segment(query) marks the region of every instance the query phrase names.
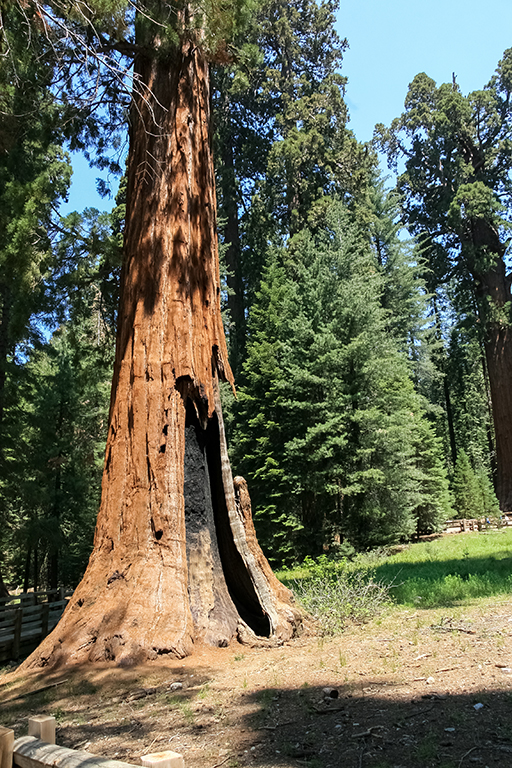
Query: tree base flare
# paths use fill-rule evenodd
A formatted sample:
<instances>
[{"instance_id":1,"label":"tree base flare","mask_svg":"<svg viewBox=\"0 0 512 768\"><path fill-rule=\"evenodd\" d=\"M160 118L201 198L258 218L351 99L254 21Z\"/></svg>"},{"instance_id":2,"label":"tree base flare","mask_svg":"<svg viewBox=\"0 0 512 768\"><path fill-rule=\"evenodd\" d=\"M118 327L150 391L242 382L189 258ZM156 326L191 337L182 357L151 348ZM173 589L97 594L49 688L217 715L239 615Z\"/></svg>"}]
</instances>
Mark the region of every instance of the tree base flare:
<instances>
[{"instance_id":1,"label":"tree base flare","mask_svg":"<svg viewBox=\"0 0 512 768\"><path fill-rule=\"evenodd\" d=\"M120 666L133 666L165 656L181 658L192 654L199 644L226 647L234 640L249 646L274 647L285 642L302 630L303 614L294 603L293 595L275 577L256 539L247 484L243 478L237 477L232 483L229 526L244 572L237 570L240 590L233 589L230 575L224 571L226 559L225 541L220 547L222 556L216 566L199 551L203 576L198 580L197 569L189 568L189 586L186 592L176 589L181 571L176 562L159 557L139 557L130 563L117 562L101 549L93 553L86 575L75 592L59 624L23 664L24 669L87 663L112 662ZM206 606L204 596L216 592L217 598ZM247 579L252 587L248 598L243 592ZM195 589L201 594L203 611L194 596ZM233 553L228 554L228 570L233 563ZM257 631L263 626L268 630L261 636ZM210 621L204 620L208 607ZM234 564L239 568L240 562L237 557Z\"/></svg>"}]
</instances>

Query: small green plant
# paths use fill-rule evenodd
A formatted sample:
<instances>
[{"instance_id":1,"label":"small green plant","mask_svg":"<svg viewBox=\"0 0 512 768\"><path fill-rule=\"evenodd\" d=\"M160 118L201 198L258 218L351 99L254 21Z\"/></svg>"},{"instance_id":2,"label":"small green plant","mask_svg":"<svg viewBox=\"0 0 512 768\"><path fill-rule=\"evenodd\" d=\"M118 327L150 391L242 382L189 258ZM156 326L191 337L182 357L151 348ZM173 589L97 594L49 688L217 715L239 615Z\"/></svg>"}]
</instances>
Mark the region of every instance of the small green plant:
<instances>
[{"instance_id":1,"label":"small green plant","mask_svg":"<svg viewBox=\"0 0 512 768\"><path fill-rule=\"evenodd\" d=\"M437 755L438 749L438 745L436 739L432 736L428 736L422 740L418 746L417 751L417 757L422 760L430 760L434 759Z\"/></svg>"},{"instance_id":2,"label":"small green plant","mask_svg":"<svg viewBox=\"0 0 512 768\"><path fill-rule=\"evenodd\" d=\"M318 619L325 634L334 634L341 631L348 620L361 621L369 620L381 611L389 602L388 588L375 581L372 569L363 563L356 563L349 565L343 561L330 561L322 555L316 562L309 560L309 578L294 581L292 588L297 599L308 613Z\"/></svg>"},{"instance_id":3,"label":"small green plant","mask_svg":"<svg viewBox=\"0 0 512 768\"><path fill-rule=\"evenodd\" d=\"M184 701L180 701L180 708L184 717L184 718L188 725L191 725L194 721L194 716L195 718L194 712L192 708L189 703Z\"/></svg>"},{"instance_id":4,"label":"small green plant","mask_svg":"<svg viewBox=\"0 0 512 768\"><path fill-rule=\"evenodd\" d=\"M236 661L240 661L244 659L246 654L242 653L234 656L234 660Z\"/></svg>"}]
</instances>

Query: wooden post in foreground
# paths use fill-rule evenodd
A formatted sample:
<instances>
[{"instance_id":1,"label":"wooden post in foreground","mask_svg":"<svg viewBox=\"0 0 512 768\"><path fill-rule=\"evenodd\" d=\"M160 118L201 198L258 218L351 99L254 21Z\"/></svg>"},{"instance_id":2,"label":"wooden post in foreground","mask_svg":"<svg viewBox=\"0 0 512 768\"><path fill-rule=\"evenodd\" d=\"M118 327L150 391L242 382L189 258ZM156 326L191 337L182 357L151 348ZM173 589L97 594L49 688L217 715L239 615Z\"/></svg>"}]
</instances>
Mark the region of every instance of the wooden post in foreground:
<instances>
[{"instance_id":1,"label":"wooden post in foreground","mask_svg":"<svg viewBox=\"0 0 512 768\"><path fill-rule=\"evenodd\" d=\"M33 736L48 744L55 744L56 722L55 717L42 715L33 716L28 719L28 735Z\"/></svg>"},{"instance_id":2,"label":"wooden post in foreground","mask_svg":"<svg viewBox=\"0 0 512 768\"><path fill-rule=\"evenodd\" d=\"M0 768L13 768L13 757L14 735L14 730L0 726Z\"/></svg>"},{"instance_id":3,"label":"wooden post in foreground","mask_svg":"<svg viewBox=\"0 0 512 768\"><path fill-rule=\"evenodd\" d=\"M141 757L141 764L146 768L184 768L184 759L181 754L170 751L166 751L162 752L148 754Z\"/></svg>"}]
</instances>

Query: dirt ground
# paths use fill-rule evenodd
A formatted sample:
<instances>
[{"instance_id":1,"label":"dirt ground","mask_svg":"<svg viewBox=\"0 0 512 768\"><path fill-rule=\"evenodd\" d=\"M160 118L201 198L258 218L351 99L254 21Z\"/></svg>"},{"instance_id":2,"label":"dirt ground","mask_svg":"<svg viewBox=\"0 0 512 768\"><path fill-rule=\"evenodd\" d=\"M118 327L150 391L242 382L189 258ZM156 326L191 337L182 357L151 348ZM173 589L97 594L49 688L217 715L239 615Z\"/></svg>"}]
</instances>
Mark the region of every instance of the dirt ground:
<instances>
[{"instance_id":1,"label":"dirt ground","mask_svg":"<svg viewBox=\"0 0 512 768\"><path fill-rule=\"evenodd\" d=\"M343 634L334 638L303 636L282 647L269 649L234 646L223 649L202 649L189 659L158 661L140 668L124 669L106 665L62 670L20 678L15 671L0 676L0 723L14 728L16 736L26 733L29 714L54 714L57 719L57 744L137 764L144 753L171 750L183 754L186 768L237 768L243 766L286 768L406 768L425 765L455 768L512 766L512 599L448 611L394 611L364 626L349 626ZM57 686L35 693L36 688L59 682Z\"/></svg>"}]
</instances>

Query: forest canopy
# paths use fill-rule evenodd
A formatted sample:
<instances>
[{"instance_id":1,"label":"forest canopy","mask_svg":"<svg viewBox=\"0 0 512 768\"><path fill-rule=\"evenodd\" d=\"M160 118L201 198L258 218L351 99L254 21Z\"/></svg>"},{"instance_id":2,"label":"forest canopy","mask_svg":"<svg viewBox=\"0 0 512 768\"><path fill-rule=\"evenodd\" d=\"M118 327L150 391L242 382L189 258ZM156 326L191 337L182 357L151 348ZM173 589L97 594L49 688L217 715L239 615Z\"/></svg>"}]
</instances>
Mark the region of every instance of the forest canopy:
<instances>
[{"instance_id":1,"label":"forest canopy","mask_svg":"<svg viewBox=\"0 0 512 768\"><path fill-rule=\"evenodd\" d=\"M489 517L512 511L511 279L508 262L511 203L512 49L507 50L486 86L465 96L454 79L439 86L423 72L409 86L403 113L388 126L377 125L373 143L360 143L350 129L342 62L348 43L335 32L336 0L231 0L227 3L95 2L3 3L0 36L0 548L0 582L3 588L76 587L87 567L103 487L102 509L127 491L119 477L133 477L133 488L146 487L149 500L142 502L132 488L129 505L145 509L148 547L164 547L193 572L192 556L165 543L174 507L187 517L195 500L186 464L201 453L217 528L213 453L247 480L258 539L272 565L290 564L326 551L341 556L440 530L449 517ZM63 217L59 210L71 183L70 151L77 151L121 179L115 204L108 214L88 208ZM125 425L146 435L121 450L114 446ZM170 478L173 450L182 464L171 489L158 473L164 465ZM103 536L119 542L106 523L98 522L95 553ZM386 152L394 177L379 171L377 149ZM200 598L192 611L196 626L206 609ZM177 396L165 403L155 381ZM226 593L241 612L228 575ZM224 421L229 453L224 455Z\"/></svg>"}]
</instances>

